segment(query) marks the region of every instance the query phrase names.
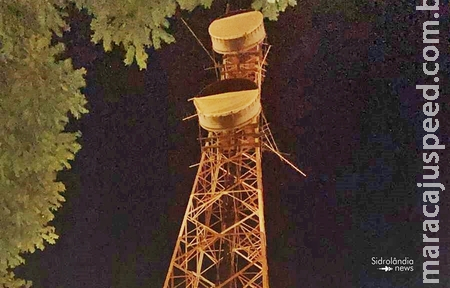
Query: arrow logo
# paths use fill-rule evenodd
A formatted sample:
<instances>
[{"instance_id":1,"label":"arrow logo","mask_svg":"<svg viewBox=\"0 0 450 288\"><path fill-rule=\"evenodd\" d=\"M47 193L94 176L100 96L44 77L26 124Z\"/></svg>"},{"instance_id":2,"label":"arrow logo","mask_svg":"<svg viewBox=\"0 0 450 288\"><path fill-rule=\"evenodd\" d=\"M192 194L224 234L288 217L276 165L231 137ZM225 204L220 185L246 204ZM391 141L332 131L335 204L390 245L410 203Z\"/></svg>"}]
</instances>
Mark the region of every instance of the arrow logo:
<instances>
[{"instance_id":1,"label":"arrow logo","mask_svg":"<svg viewBox=\"0 0 450 288\"><path fill-rule=\"evenodd\" d=\"M378 270L384 270L385 272L390 271L394 270L392 269L394 268L386 266L384 267L378 268Z\"/></svg>"}]
</instances>

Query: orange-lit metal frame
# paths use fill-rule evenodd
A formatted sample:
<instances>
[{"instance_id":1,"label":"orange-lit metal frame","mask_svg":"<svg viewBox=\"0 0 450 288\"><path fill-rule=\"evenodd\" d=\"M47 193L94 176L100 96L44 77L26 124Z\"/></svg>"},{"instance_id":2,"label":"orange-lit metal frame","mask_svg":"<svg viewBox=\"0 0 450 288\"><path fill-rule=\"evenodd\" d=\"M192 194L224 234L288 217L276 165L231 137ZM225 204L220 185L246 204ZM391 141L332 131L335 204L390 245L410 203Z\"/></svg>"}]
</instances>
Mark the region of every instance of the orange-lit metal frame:
<instances>
[{"instance_id":1,"label":"orange-lit metal frame","mask_svg":"<svg viewBox=\"0 0 450 288\"><path fill-rule=\"evenodd\" d=\"M263 191L261 159L263 146L267 144L266 138L270 142L268 127L260 113L252 122L244 127L225 131L207 132L208 137L200 138L202 153L197 173L165 282L163 288L269 288L268 267L266 252L266 235L264 218ZM264 76L264 64L268 49L267 44L259 43L256 47L241 53L223 55L219 69L222 79L245 78L254 81L260 89Z\"/></svg>"}]
</instances>

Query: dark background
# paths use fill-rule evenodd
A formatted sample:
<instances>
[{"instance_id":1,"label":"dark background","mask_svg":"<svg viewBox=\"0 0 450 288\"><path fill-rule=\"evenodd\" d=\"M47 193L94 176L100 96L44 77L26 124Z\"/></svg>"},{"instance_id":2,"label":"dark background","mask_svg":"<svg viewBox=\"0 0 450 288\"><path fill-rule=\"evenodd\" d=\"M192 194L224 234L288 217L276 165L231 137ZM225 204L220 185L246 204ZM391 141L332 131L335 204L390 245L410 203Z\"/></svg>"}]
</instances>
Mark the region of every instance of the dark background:
<instances>
[{"instance_id":1,"label":"dark background","mask_svg":"<svg viewBox=\"0 0 450 288\"><path fill-rule=\"evenodd\" d=\"M429 17L423 12L415 12L413 1L389 1L385 7L374 2L361 7L355 20L349 21L343 14L319 12L314 1L301 1L298 6L282 14L278 22L266 22L269 43L273 45L270 55L267 77L263 87L263 106L281 151L291 154L290 159L309 175L306 179L270 154L265 154L263 162L270 284L277 288L318 287L387 287L421 287L422 233L421 190L415 188L422 176L421 144L423 133L422 97L415 89L415 85L428 79L422 79L422 23ZM35 288L103 288L162 287L196 171L187 167L197 162L200 156L197 120L180 121L194 112L194 106L186 101L215 79L215 74L204 70L212 65L209 58L179 19L172 19L172 32L178 41L157 51L149 50L148 70L139 71L135 64L126 68L122 62L124 53L118 48L108 54L90 42L89 18L83 13L71 12L71 29L64 37L68 56L72 57L75 66L88 68L86 93L90 114L70 124L68 130L82 130L82 147L74 162L72 171L60 173L59 178L67 184L66 203L58 212L54 224L60 237L57 243L27 257L27 265L16 269L19 276L33 280ZM448 78L444 79L450 71L448 52L448 1L441 8L440 82L441 87L440 138L448 147L449 137L448 104L442 104L449 92ZM201 40L210 48L207 27L212 20L223 13L226 1L216 1L211 10L198 9L184 17ZM449 287L448 202L443 194L441 203L440 260L441 284L432 287ZM415 261L414 272L384 272L371 265L371 257L408 257ZM449 188L448 157L441 152L439 181Z\"/></svg>"}]
</instances>

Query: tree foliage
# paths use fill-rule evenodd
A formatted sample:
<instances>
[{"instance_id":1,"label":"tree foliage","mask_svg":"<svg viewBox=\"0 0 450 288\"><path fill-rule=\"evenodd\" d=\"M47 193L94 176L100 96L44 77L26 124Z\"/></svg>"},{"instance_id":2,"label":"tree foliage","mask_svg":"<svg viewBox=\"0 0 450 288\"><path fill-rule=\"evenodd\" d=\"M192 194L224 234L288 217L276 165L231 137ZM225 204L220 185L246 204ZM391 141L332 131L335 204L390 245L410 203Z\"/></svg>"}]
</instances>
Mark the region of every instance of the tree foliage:
<instances>
[{"instance_id":1,"label":"tree foliage","mask_svg":"<svg viewBox=\"0 0 450 288\"><path fill-rule=\"evenodd\" d=\"M59 208L64 199L61 194L65 189L64 184L56 181L57 172L71 167L69 163L81 147L77 142L80 133L65 133L65 127L69 120L70 114L77 118L88 112L85 107L86 100L80 89L85 86L84 69L74 70L70 59L58 60L65 47L61 44L54 44L55 35L62 36L62 31L67 28L64 10L72 4L65 0L0 0L0 208L0 286L8 288L30 286L32 282L16 279L11 269L25 262L21 255L44 249L45 242L53 244L58 237L50 223L54 217L53 212ZM141 69L146 68L147 54L144 50L149 47L160 48L164 43L169 44L176 40L168 31L170 18L179 10L191 11L200 6L207 8L211 6L213 0L75 0L75 5L80 9L85 9L94 16L91 26L93 32L92 39L94 43L102 42L105 51L111 50L113 45L122 45L126 51L124 63L129 65L135 61ZM252 8L263 11L267 18L274 20L289 6L295 5L295 0L254 0Z\"/></svg>"},{"instance_id":2,"label":"tree foliage","mask_svg":"<svg viewBox=\"0 0 450 288\"><path fill-rule=\"evenodd\" d=\"M168 32L170 24L168 19L174 16L179 9L184 10L191 11L200 6L206 8L210 8L212 4L213 0L157 0L153 1L137 0L76 0L77 7L80 9L85 9L95 17L90 25L93 32L92 41L96 43L102 42L105 51L110 51L113 44L123 46L126 52L124 63L128 65L132 64L135 60L141 69L146 69L147 54L144 50L149 47L153 47L157 49L161 48L163 43L169 44L175 41L174 37ZM272 20L276 20L281 12L285 11L288 6L295 6L296 0L254 0L251 8L257 10L261 10L266 17Z\"/></svg>"},{"instance_id":3,"label":"tree foliage","mask_svg":"<svg viewBox=\"0 0 450 288\"><path fill-rule=\"evenodd\" d=\"M68 112L77 117L88 111L83 107L86 101L79 89L84 86L83 70L74 70L70 60L55 61L55 56L63 51L62 45L50 46L52 33L60 33L65 23L59 10L46 0L30 1L13 1L1 0L0 5L0 40L1 44L0 79L0 163L0 287L16 287L26 284L23 280L15 279L13 273L7 269L13 268L24 262L20 254L44 248L44 242L54 243L57 238L54 227L47 224L54 218L52 211L56 210L64 199L60 194L64 189L64 185L55 181L57 171L70 167L69 162L80 147L76 142L79 133L65 133L64 128L68 121Z\"/></svg>"}]
</instances>

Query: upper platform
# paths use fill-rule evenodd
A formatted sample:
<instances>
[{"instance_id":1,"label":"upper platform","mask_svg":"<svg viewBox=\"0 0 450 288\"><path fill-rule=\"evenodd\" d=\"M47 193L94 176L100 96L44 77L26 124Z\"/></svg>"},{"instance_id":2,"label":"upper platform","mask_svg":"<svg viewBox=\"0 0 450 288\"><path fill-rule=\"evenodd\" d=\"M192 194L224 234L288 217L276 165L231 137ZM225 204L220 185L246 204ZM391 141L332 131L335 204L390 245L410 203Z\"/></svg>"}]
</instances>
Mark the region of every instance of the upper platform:
<instances>
[{"instance_id":1,"label":"upper platform","mask_svg":"<svg viewBox=\"0 0 450 288\"><path fill-rule=\"evenodd\" d=\"M213 50L221 54L231 54L245 51L250 49L263 42L266 36L263 19L263 14L258 11L247 11L241 12L235 14L227 15L212 22L209 27L209 32L212 42Z\"/></svg>"},{"instance_id":2,"label":"upper platform","mask_svg":"<svg viewBox=\"0 0 450 288\"><path fill-rule=\"evenodd\" d=\"M198 115L200 126L209 131L220 131L243 127L252 121L251 120L261 112L261 106L258 88L254 82L246 79L229 79L215 82L208 86L201 92L199 96L193 99Z\"/></svg>"}]
</instances>

